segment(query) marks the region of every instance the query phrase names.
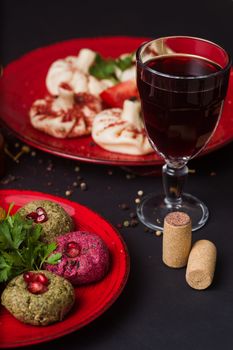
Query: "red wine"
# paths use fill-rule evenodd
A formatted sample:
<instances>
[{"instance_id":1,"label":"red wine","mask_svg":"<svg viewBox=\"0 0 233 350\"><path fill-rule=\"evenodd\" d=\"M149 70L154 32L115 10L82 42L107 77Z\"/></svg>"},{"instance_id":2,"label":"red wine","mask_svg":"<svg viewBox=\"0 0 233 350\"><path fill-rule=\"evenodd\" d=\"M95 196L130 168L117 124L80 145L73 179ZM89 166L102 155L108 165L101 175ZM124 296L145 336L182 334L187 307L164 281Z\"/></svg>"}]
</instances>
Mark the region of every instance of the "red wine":
<instances>
[{"instance_id":1,"label":"red wine","mask_svg":"<svg viewBox=\"0 0 233 350\"><path fill-rule=\"evenodd\" d=\"M168 159L176 158L191 157L200 151L208 141L217 124L226 91L226 86L219 85L219 80L213 76L209 79L205 79L205 76L209 76L213 73L218 72L221 68L213 62L195 56L183 55L170 55L168 56L161 56L147 62L146 66L151 69L145 69L146 73L142 72L142 68L138 66L138 87L142 103L142 108L145 125L149 138L159 152Z\"/></svg>"}]
</instances>

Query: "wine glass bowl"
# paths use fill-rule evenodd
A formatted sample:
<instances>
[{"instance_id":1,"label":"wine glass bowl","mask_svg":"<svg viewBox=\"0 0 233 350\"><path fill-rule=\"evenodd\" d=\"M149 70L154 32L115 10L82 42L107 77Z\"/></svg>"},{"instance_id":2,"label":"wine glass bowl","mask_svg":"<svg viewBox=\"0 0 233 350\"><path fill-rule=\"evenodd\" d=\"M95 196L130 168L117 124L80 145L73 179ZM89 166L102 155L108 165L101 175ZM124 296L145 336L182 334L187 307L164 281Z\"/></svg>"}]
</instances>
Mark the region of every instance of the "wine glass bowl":
<instances>
[{"instance_id":1,"label":"wine glass bowl","mask_svg":"<svg viewBox=\"0 0 233 350\"><path fill-rule=\"evenodd\" d=\"M206 40L197 38L180 36L156 39L142 45L137 51L136 55L138 88L141 100L143 117L146 131L153 148L164 158L166 164L163 168L163 178L165 194L163 197L152 194L143 199L137 210L140 220L149 227L155 229L162 229L164 216L170 211L179 210L187 212L191 217L194 231L204 225L208 218L208 208L196 198L190 195L182 194L183 185L188 172L187 165L188 160L200 152L206 145L217 127L227 90L231 61L226 51L219 46Z\"/></svg>"}]
</instances>

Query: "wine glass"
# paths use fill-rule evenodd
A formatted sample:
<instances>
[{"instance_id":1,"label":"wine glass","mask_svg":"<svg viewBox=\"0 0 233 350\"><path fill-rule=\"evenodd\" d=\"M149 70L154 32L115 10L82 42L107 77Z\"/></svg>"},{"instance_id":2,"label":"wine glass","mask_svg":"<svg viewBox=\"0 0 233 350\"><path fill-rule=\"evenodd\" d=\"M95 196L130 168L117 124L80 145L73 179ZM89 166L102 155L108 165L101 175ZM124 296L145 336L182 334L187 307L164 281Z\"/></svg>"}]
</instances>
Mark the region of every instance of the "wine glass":
<instances>
[{"instance_id":1,"label":"wine glass","mask_svg":"<svg viewBox=\"0 0 233 350\"><path fill-rule=\"evenodd\" d=\"M215 130L219 121L227 89L231 64L231 59L225 50L212 42L199 38L183 36L173 36L156 39L142 44L138 49L136 54L137 74L137 83L142 106L142 111L146 132L152 146L158 154L164 158L165 164L162 169L165 196L153 193L144 197L137 208L138 217L145 225L153 229L162 230L164 218L170 211L184 211L191 217L193 232L205 224L209 215L207 206L194 196L182 192L183 186L188 173L187 162L205 147Z\"/></svg>"}]
</instances>

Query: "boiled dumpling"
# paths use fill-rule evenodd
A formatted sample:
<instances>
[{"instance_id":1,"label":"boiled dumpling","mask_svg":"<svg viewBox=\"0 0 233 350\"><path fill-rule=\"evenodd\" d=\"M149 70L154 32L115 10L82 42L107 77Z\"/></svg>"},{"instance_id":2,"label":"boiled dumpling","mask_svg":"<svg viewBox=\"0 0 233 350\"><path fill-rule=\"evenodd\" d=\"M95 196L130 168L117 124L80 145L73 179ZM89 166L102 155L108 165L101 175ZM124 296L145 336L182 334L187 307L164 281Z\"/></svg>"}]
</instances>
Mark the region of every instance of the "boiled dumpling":
<instances>
[{"instance_id":1,"label":"boiled dumpling","mask_svg":"<svg viewBox=\"0 0 233 350\"><path fill-rule=\"evenodd\" d=\"M124 103L123 109L117 108L103 110L95 117L92 128L92 136L94 140L98 145L107 150L113 152L135 155L144 155L153 152L153 150L146 136L140 114L141 109L139 101L126 100Z\"/></svg>"},{"instance_id":2,"label":"boiled dumpling","mask_svg":"<svg viewBox=\"0 0 233 350\"><path fill-rule=\"evenodd\" d=\"M32 106L29 113L31 124L37 129L57 138L68 138L86 135L90 134L94 117L101 111L102 107L101 101L98 97L86 92L79 93L75 93L64 85L59 87L58 92L58 97L53 97L49 96L44 99L36 100Z\"/></svg>"}]
</instances>

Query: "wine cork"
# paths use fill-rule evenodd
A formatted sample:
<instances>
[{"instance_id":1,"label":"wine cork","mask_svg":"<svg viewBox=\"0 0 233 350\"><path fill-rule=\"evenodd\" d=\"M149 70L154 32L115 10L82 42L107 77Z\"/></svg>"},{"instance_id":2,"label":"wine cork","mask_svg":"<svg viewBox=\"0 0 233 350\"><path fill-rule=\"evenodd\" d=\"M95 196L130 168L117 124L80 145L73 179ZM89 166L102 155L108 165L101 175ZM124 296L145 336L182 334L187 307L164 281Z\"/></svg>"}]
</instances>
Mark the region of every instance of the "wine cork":
<instances>
[{"instance_id":1,"label":"wine cork","mask_svg":"<svg viewBox=\"0 0 233 350\"><path fill-rule=\"evenodd\" d=\"M189 256L188 263L186 271L186 280L190 287L196 289L201 290L205 289L211 285L214 275L217 254L217 250L214 244L207 240L198 240L194 245L191 251Z\"/></svg>"},{"instance_id":2,"label":"wine cork","mask_svg":"<svg viewBox=\"0 0 233 350\"><path fill-rule=\"evenodd\" d=\"M167 266L175 268L180 268L186 266L191 248L192 233L191 220L187 214L183 212L172 212L167 215L164 220L163 245L163 261Z\"/></svg>"}]
</instances>

